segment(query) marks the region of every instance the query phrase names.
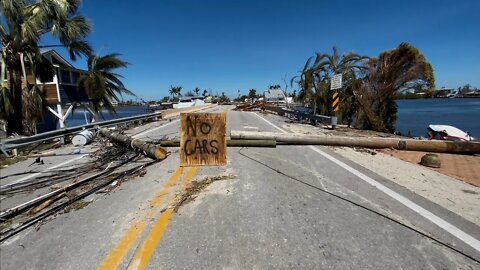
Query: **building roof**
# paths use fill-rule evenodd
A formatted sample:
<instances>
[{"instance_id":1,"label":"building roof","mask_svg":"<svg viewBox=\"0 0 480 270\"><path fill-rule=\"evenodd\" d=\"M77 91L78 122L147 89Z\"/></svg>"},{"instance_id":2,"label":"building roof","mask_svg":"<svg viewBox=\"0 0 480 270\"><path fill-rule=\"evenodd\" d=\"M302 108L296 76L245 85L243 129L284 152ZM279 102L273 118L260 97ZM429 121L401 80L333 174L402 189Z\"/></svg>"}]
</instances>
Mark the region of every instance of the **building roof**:
<instances>
[{"instance_id":1,"label":"building roof","mask_svg":"<svg viewBox=\"0 0 480 270\"><path fill-rule=\"evenodd\" d=\"M66 66L72 68L74 68L74 66L59 54L59 53L52 49L44 51L41 51L41 52L43 56L52 61L52 63L54 62L53 59L54 58L59 64L60 65ZM52 59L49 59L48 56L52 57Z\"/></svg>"}]
</instances>

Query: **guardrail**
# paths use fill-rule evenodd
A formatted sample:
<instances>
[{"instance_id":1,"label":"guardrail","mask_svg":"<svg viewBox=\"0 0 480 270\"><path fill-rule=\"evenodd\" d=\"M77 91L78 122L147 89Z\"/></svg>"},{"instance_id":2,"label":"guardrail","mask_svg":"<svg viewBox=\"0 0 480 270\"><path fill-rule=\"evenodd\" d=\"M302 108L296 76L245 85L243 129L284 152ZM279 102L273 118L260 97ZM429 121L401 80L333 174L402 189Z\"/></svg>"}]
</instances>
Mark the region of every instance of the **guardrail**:
<instances>
[{"instance_id":1,"label":"guardrail","mask_svg":"<svg viewBox=\"0 0 480 270\"><path fill-rule=\"evenodd\" d=\"M327 116L307 113L289 109L282 109L283 113L287 114L287 116L292 115L296 116L298 120L308 119L309 120L315 124L316 124L317 120L319 122L325 123L332 126L332 129L335 129L337 125L337 117L335 116Z\"/></svg>"},{"instance_id":2,"label":"guardrail","mask_svg":"<svg viewBox=\"0 0 480 270\"><path fill-rule=\"evenodd\" d=\"M141 120L151 119L154 118L161 117L162 113L158 112L159 113L153 113L140 115L109 120L87 124L79 126L63 128L26 137L21 137L8 139L4 139L0 141L0 149L4 154L8 156L9 155L5 152L10 149L14 149L36 143L39 143L57 138L61 138L65 136L72 135L80 131L93 128L98 126L100 127L126 123Z\"/></svg>"}]
</instances>

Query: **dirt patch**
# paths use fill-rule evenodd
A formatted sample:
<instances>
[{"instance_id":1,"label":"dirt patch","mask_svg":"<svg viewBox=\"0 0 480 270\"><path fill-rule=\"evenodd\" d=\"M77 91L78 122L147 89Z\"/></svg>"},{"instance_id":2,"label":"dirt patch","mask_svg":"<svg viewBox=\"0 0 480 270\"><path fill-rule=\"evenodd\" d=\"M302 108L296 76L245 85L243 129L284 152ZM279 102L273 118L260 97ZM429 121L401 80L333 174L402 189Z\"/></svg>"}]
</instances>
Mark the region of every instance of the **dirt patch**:
<instances>
[{"instance_id":1,"label":"dirt patch","mask_svg":"<svg viewBox=\"0 0 480 270\"><path fill-rule=\"evenodd\" d=\"M233 179L237 177L229 173L224 175L206 177L200 180L195 180L189 183L185 189L185 190L180 193L175 201L171 207L175 213L179 208L183 205L188 203L196 199L198 195L210 185L214 182L219 181Z\"/></svg>"},{"instance_id":2,"label":"dirt patch","mask_svg":"<svg viewBox=\"0 0 480 270\"><path fill-rule=\"evenodd\" d=\"M5 168L11 165L21 161L27 160L27 157L21 156L14 157L12 158L8 158L2 155L1 157L0 155L0 168Z\"/></svg>"},{"instance_id":3,"label":"dirt patch","mask_svg":"<svg viewBox=\"0 0 480 270\"><path fill-rule=\"evenodd\" d=\"M440 153L436 153L441 162L441 168L428 168L430 169L463 181L474 186L480 187L480 156L476 155L463 155ZM383 153L414 164L418 164L420 161L422 156L428 152L400 151L387 149L389 150L381 150Z\"/></svg>"}]
</instances>

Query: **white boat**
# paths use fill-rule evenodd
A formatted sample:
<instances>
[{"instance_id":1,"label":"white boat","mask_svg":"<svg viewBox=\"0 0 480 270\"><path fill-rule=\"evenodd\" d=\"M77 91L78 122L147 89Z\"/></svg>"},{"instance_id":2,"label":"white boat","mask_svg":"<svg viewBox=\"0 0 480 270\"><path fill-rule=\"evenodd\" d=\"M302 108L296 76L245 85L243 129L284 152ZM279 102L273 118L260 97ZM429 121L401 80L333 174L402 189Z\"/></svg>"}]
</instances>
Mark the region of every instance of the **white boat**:
<instances>
[{"instance_id":1,"label":"white boat","mask_svg":"<svg viewBox=\"0 0 480 270\"><path fill-rule=\"evenodd\" d=\"M445 125L429 125L428 129L429 139L439 139L443 140L460 141L471 141L475 139L467 132L465 132L453 126Z\"/></svg>"}]
</instances>

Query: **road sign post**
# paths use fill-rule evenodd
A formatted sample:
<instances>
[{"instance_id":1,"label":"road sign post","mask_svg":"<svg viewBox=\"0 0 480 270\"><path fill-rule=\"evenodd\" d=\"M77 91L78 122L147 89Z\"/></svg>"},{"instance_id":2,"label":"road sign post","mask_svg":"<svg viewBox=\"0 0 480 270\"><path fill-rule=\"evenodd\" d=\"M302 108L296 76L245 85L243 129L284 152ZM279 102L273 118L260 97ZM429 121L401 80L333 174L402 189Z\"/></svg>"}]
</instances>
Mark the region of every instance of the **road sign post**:
<instances>
[{"instance_id":1,"label":"road sign post","mask_svg":"<svg viewBox=\"0 0 480 270\"><path fill-rule=\"evenodd\" d=\"M218 165L226 165L226 150L227 146L226 141L226 114L206 113L182 113L181 116L180 162L180 166Z\"/></svg>"},{"instance_id":2,"label":"road sign post","mask_svg":"<svg viewBox=\"0 0 480 270\"><path fill-rule=\"evenodd\" d=\"M339 93L336 91L332 93L332 129L335 129L337 122L337 116L339 109L340 101L340 97ZM330 88L332 91L340 89L342 88L342 74L337 74L332 77L331 82L331 88Z\"/></svg>"}]
</instances>

